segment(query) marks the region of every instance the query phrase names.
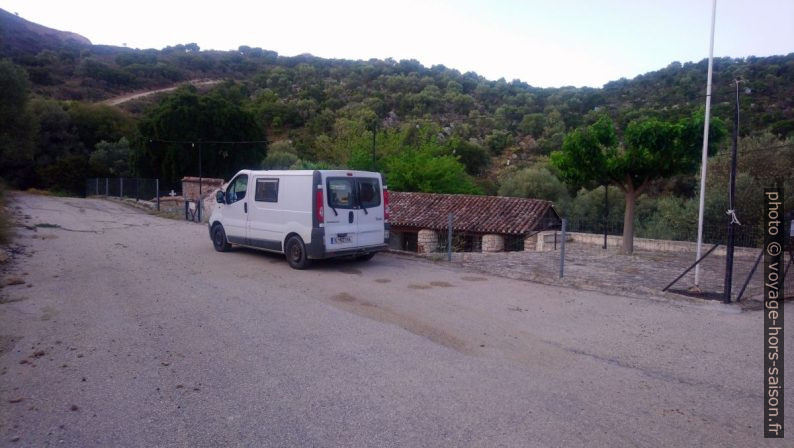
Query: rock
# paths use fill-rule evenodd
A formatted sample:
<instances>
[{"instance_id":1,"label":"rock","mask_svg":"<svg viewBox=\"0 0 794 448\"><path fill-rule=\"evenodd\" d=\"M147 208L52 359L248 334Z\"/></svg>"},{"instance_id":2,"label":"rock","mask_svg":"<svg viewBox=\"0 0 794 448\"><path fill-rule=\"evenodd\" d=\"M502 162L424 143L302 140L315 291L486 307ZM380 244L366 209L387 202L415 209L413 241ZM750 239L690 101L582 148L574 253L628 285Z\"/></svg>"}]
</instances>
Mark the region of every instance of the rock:
<instances>
[{"instance_id":1,"label":"rock","mask_svg":"<svg viewBox=\"0 0 794 448\"><path fill-rule=\"evenodd\" d=\"M5 280L5 285L17 285L26 284L25 280L20 277L10 277Z\"/></svg>"}]
</instances>

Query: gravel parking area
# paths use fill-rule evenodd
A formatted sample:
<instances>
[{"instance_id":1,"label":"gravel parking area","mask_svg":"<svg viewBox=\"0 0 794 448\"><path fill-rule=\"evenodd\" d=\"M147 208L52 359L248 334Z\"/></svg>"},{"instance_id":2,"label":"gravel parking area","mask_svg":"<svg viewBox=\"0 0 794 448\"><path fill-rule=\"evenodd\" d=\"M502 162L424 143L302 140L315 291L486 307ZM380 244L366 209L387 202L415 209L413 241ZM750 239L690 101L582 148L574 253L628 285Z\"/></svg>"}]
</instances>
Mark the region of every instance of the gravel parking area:
<instances>
[{"instance_id":1,"label":"gravel parking area","mask_svg":"<svg viewBox=\"0 0 794 448\"><path fill-rule=\"evenodd\" d=\"M714 303L637 298L505 278L478 271L479 263L451 265L391 254L377 255L371 262L328 261L306 271L291 270L280 256L239 249L226 254L214 252L204 225L159 218L119 204L97 199L59 198L16 193L9 201L19 226L10 261L3 266L0 300L0 446L313 446L600 447L781 446L762 438L762 313Z\"/></svg>"}]
</instances>

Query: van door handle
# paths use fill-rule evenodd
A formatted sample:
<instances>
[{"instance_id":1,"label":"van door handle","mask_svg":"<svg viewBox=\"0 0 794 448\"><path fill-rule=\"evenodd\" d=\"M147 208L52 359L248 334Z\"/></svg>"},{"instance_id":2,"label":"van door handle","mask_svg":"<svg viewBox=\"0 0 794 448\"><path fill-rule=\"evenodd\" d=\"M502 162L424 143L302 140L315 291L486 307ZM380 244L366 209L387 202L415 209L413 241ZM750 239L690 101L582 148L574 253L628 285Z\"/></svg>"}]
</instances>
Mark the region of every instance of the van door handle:
<instances>
[{"instance_id":1,"label":"van door handle","mask_svg":"<svg viewBox=\"0 0 794 448\"><path fill-rule=\"evenodd\" d=\"M248 212L247 203L248 202L244 202L244 212L246 213Z\"/></svg>"},{"instance_id":2,"label":"van door handle","mask_svg":"<svg viewBox=\"0 0 794 448\"><path fill-rule=\"evenodd\" d=\"M354 219L354 215L353 211L350 211L349 214L349 223L353 223Z\"/></svg>"}]
</instances>

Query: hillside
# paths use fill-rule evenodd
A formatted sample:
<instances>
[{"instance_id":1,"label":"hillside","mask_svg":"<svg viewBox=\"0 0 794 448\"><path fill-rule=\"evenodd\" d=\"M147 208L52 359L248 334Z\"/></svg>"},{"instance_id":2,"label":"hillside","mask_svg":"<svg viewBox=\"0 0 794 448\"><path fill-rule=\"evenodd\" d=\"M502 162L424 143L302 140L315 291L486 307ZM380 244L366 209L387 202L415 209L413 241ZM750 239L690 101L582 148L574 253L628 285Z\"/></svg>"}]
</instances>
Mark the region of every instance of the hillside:
<instances>
[{"instance_id":1,"label":"hillside","mask_svg":"<svg viewBox=\"0 0 794 448\"><path fill-rule=\"evenodd\" d=\"M78 34L49 28L26 20L0 8L0 47L4 55L17 55L22 56L39 53L44 50L58 50L65 47L82 47L91 45L90 40Z\"/></svg>"},{"instance_id":2,"label":"hillside","mask_svg":"<svg viewBox=\"0 0 794 448\"><path fill-rule=\"evenodd\" d=\"M668 67L627 80L623 79L608 83L602 88L536 88L519 81L487 80L473 72L462 73L439 65L428 68L412 60L380 60L358 61L324 59L306 55L283 57L272 51L242 46L236 51L203 51L195 44L176 45L159 50L93 45L84 37L43 27L0 10L0 57L10 58L28 71L35 92L50 98L90 101L97 101L128 92L166 87L190 79L230 79L245 82L253 92L270 90L284 106L282 121L298 128L324 109L333 112L364 103L382 118L393 112L400 118L429 116L443 124L462 123L474 124L481 131L496 129L508 131L519 141L530 135L534 140L553 138L556 130L580 126L593 110L607 112L621 122L643 115L680 116L702 106L707 61L681 63L673 62ZM713 103L714 115L726 119L731 118L732 80L737 77L744 78L752 93L743 98L749 109L750 133L769 129L787 135L794 116L794 53L786 56L741 59L719 58L715 60Z\"/></svg>"},{"instance_id":3,"label":"hillside","mask_svg":"<svg viewBox=\"0 0 794 448\"><path fill-rule=\"evenodd\" d=\"M426 67L414 60L335 60L305 54L288 58L264 49L241 46L235 51L203 51L194 43L180 44L157 50L94 45L78 35L42 27L0 10L0 58L8 61L29 80L29 111L38 127L38 141L31 143L34 166L13 171L16 184L33 185L41 183L46 171L67 168L75 176L60 187L75 190L88 175L140 174L175 182L180 176L193 173L197 156L178 144L157 143L158 140L269 141L269 145L230 148L219 144L204 144L206 173L225 177L240 166L353 166L389 169L398 166L433 165L444 157L445 169L429 167L427 176L462 165L471 180L431 188L494 193L520 168L542 163L551 151L559 149L565 134L608 114L620 130L637 118L679 119L703 109L707 61L678 63L631 79L619 79L598 88L538 88L517 80L488 80L473 72L462 73L441 65ZM731 127L735 77L743 79L741 135L746 138L757 136L771 145L794 134L794 53L782 56L715 59L712 115ZM654 190L693 196L694 176L684 176ZM118 107L99 104L111 98L162 88L163 92L125 102ZM191 80L225 80L220 83L169 90ZM112 170L103 162L114 150L123 155ZM100 142L115 144L94 157ZM373 133L377 152L372 161ZM66 164L52 169L52 163Z\"/></svg>"}]
</instances>

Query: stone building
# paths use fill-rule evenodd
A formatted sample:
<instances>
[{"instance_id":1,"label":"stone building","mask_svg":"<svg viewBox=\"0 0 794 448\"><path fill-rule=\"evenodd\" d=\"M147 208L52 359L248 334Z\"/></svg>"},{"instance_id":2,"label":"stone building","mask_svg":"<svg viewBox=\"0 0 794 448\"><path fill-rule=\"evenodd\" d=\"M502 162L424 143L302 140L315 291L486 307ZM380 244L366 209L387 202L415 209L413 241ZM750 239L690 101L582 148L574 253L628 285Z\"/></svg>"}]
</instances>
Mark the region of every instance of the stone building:
<instances>
[{"instance_id":1,"label":"stone building","mask_svg":"<svg viewBox=\"0 0 794 448\"><path fill-rule=\"evenodd\" d=\"M188 206L194 208L201 197L202 212L201 215L202 221L206 221L209 217L216 204L215 195L215 191L221 188L224 183L224 179L212 178L184 177L182 180L182 204L189 200ZM201 190L201 194L199 196L199 190Z\"/></svg>"},{"instance_id":2,"label":"stone building","mask_svg":"<svg viewBox=\"0 0 794 448\"><path fill-rule=\"evenodd\" d=\"M196 201L199 199L199 189L201 189L201 195L202 199L206 199L210 195L214 195L214 191L218 189L223 185L224 181L223 179L213 178L201 178L201 188L199 188L199 177L184 177L182 180L182 195L185 200Z\"/></svg>"},{"instance_id":3,"label":"stone building","mask_svg":"<svg viewBox=\"0 0 794 448\"><path fill-rule=\"evenodd\" d=\"M425 193L390 192L390 221L391 225L390 248L425 253L437 251L445 243L449 212L453 213L453 251L475 251L492 252L522 250L535 250L538 232L560 228L561 220L549 201L533 199L508 197Z\"/></svg>"}]
</instances>

